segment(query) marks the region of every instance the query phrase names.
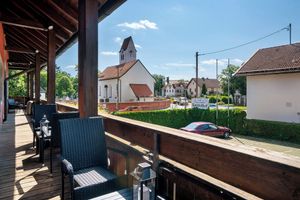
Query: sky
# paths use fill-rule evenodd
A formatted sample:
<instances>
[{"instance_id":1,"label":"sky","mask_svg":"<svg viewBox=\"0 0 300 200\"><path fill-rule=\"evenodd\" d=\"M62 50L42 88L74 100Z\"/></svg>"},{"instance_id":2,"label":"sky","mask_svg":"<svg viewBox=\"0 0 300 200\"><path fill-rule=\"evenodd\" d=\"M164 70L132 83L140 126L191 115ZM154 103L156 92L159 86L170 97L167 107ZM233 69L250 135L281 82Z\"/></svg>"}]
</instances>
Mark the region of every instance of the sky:
<instances>
[{"instance_id":1,"label":"sky","mask_svg":"<svg viewBox=\"0 0 300 200\"><path fill-rule=\"evenodd\" d=\"M260 38L292 24L292 43L300 42L300 0L295 0L184 0L128 0L98 24L98 68L101 72L108 66L120 64L118 54L122 40L131 35L137 50L137 57L152 74L160 74L173 80L178 79L188 80L195 76L195 52L204 53L228 48ZM220 60L218 74L226 67L228 57L232 64L240 65L252 56L257 49L287 44L289 43L289 33L286 29L278 33L258 42L233 50L211 55L199 56L199 77L216 78L216 59ZM78 45L76 44L56 59L56 64L69 73L75 75L74 65L78 63Z\"/></svg>"}]
</instances>

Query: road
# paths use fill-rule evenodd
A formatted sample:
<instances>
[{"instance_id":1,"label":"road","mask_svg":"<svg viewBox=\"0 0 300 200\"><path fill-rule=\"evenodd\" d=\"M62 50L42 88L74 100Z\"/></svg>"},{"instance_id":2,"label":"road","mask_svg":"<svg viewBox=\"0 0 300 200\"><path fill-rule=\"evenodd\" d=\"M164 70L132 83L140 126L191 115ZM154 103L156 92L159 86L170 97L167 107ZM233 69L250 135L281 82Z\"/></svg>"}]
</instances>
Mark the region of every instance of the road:
<instances>
[{"instance_id":1,"label":"road","mask_svg":"<svg viewBox=\"0 0 300 200\"><path fill-rule=\"evenodd\" d=\"M232 136L228 139L226 141L233 144L243 144L249 146L255 147L256 148L260 148L273 151L279 152L287 155L300 157L300 145L298 144L291 143L268 139L259 138L247 136L237 135L233 135L235 136Z\"/></svg>"}]
</instances>

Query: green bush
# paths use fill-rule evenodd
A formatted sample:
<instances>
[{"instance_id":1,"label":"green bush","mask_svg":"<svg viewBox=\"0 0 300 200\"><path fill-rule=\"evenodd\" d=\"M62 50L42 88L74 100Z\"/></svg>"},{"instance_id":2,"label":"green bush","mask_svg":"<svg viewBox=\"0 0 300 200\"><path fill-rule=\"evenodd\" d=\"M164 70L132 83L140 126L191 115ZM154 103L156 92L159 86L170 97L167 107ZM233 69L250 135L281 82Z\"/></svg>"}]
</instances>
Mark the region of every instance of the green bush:
<instances>
[{"instance_id":1,"label":"green bush","mask_svg":"<svg viewBox=\"0 0 300 200\"><path fill-rule=\"evenodd\" d=\"M258 136L261 137L279 140L292 142L296 143L300 143L300 124L270 121L247 119L245 121L245 126L247 130L245 133L248 135Z\"/></svg>"},{"instance_id":2,"label":"green bush","mask_svg":"<svg viewBox=\"0 0 300 200\"><path fill-rule=\"evenodd\" d=\"M209 97L209 103L216 103L216 98L214 96L210 96L212 97Z\"/></svg>"},{"instance_id":3,"label":"green bush","mask_svg":"<svg viewBox=\"0 0 300 200\"><path fill-rule=\"evenodd\" d=\"M148 111L140 112L121 112L113 113L116 115L145 122L156 124L169 127L178 129L187 125L192 122L199 121L203 121L212 122L226 127L228 123L227 110L218 110L218 120L216 123L216 110L186 109L187 110L181 109L173 109L171 110ZM233 133L238 133L242 134L244 131L244 120L247 114L243 111L235 109L236 110L230 110L230 114L229 127L235 132Z\"/></svg>"},{"instance_id":4,"label":"green bush","mask_svg":"<svg viewBox=\"0 0 300 200\"><path fill-rule=\"evenodd\" d=\"M228 96L222 96L221 99L221 101L225 103L226 104L228 104Z\"/></svg>"}]
</instances>

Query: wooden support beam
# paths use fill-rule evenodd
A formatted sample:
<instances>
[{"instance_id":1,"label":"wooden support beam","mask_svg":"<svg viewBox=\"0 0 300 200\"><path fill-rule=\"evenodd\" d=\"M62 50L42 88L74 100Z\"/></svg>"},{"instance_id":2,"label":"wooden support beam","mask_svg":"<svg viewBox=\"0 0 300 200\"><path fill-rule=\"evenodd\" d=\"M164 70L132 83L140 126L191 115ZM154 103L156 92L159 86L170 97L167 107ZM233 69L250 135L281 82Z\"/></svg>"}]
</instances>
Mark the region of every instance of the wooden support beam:
<instances>
[{"instance_id":1,"label":"wooden support beam","mask_svg":"<svg viewBox=\"0 0 300 200\"><path fill-rule=\"evenodd\" d=\"M97 98L97 90L98 80L97 76L98 66L98 0L79 0L79 36L78 40L79 42L78 46L79 52L78 59L79 57L79 107L80 117L96 116L98 111Z\"/></svg>"},{"instance_id":2,"label":"wooden support beam","mask_svg":"<svg viewBox=\"0 0 300 200\"><path fill-rule=\"evenodd\" d=\"M55 102L55 61L55 38L55 34L53 28L48 30L48 50L47 69L47 103L50 104L54 104Z\"/></svg>"},{"instance_id":3,"label":"wooden support beam","mask_svg":"<svg viewBox=\"0 0 300 200\"><path fill-rule=\"evenodd\" d=\"M20 62L8 61L8 65L11 66L20 65L27 66L31 64L30 62Z\"/></svg>"},{"instance_id":4,"label":"wooden support beam","mask_svg":"<svg viewBox=\"0 0 300 200\"><path fill-rule=\"evenodd\" d=\"M25 28L34 29L43 31L47 31L47 28L42 25L41 23L25 19L13 17L11 16L7 17L9 16L0 15L0 22L4 23L3 24L15 26Z\"/></svg>"},{"instance_id":5,"label":"wooden support beam","mask_svg":"<svg viewBox=\"0 0 300 200\"><path fill-rule=\"evenodd\" d=\"M40 64L41 66L40 57L40 53L36 53L36 57L35 70L35 99L36 103L40 103Z\"/></svg>"},{"instance_id":6,"label":"wooden support beam","mask_svg":"<svg viewBox=\"0 0 300 200\"><path fill-rule=\"evenodd\" d=\"M32 100L33 98L33 82L34 72L29 72L29 99Z\"/></svg>"},{"instance_id":7,"label":"wooden support beam","mask_svg":"<svg viewBox=\"0 0 300 200\"><path fill-rule=\"evenodd\" d=\"M9 51L7 52L20 53L31 54L35 54L35 50L31 49L24 48L20 47L16 47L16 46L14 47L6 47L5 50Z\"/></svg>"}]
</instances>

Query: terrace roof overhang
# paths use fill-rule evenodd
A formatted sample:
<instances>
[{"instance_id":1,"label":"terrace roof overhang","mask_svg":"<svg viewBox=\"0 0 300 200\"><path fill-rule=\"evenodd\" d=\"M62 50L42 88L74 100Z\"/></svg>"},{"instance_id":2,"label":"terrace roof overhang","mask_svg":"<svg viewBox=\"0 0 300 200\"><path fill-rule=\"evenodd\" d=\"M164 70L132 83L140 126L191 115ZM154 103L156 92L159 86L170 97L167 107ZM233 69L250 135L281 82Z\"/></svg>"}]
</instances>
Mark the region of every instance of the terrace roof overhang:
<instances>
[{"instance_id":1,"label":"terrace roof overhang","mask_svg":"<svg viewBox=\"0 0 300 200\"><path fill-rule=\"evenodd\" d=\"M31 64L35 62L35 53L40 52L40 63L43 68L47 63L48 43L47 39L49 29L55 29L55 47L56 57L61 54L73 44L77 41L78 35L78 14L79 16L78 0L49 0L37 1L23 0L19 1L11 0L6 0L1 2L0 13L0 21L3 25L6 41L6 49L9 55L8 65L10 69L23 69L27 72L34 69ZM98 23L120 6L126 0L98 0Z\"/></svg>"}]
</instances>

